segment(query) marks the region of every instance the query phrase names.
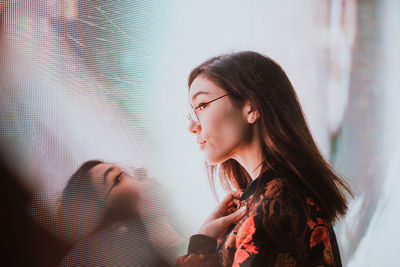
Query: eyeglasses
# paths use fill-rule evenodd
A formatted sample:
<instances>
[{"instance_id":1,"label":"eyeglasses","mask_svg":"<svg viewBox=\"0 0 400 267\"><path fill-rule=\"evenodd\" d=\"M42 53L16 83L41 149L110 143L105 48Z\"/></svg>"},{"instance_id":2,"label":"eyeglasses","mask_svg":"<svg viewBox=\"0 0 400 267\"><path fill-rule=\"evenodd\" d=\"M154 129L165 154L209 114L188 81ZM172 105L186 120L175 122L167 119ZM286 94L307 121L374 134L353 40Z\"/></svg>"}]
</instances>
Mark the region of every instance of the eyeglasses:
<instances>
[{"instance_id":1,"label":"eyeglasses","mask_svg":"<svg viewBox=\"0 0 400 267\"><path fill-rule=\"evenodd\" d=\"M196 123L196 124L200 124L200 122L196 111L199 109L204 108L209 104L226 96L229 95L228 93L224 95L223 95L212 100L207 102L201 103L196 107L194 108L191 106L189 106L189 110L188 119Z\"/></svg>"}]
</instances>

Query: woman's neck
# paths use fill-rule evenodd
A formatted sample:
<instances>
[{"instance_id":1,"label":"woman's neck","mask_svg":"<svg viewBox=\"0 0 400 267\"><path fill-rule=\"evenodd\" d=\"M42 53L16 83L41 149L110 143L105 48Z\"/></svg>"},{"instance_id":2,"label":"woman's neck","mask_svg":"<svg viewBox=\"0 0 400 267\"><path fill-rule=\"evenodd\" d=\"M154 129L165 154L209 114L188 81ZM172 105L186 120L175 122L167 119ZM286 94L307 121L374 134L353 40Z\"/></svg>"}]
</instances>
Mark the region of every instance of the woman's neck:
<instances>
[{"instance_id":1,"label":"woman's neck","mask_svg":"<svg viewBox=\"0 0 400 267\"><path fill-rule=\"evenodd\" d=\"M247 172L253 180L257 178L260 174L262 169L263 163L265 160L264 155L262 149L261 142L258 136L259 135L255 135L250 142L242 146L240 150L237 152L233 158L238 161L241 165Z\"/></svg>"}]
</instances>

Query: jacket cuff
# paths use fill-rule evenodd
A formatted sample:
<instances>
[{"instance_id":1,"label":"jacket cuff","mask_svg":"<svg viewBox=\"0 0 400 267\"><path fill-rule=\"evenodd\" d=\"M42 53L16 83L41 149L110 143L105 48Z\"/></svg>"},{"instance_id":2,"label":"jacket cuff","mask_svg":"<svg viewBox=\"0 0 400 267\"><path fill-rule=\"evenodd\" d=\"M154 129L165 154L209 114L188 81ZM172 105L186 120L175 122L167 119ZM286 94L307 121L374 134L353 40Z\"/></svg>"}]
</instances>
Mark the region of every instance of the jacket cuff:
<instances>
[{"instance_id":1,"label":"jacket cuff","mask_svg":"<svg viewBox=\"0 0 400 267\"><path fill-rule=\"evenodd\" d=\"M214 254L216 250L217 245L217 241L214 239L205 235L197 234L191 236L189 242L188 250L188 254Z\"/></svg>"}]
</instances>

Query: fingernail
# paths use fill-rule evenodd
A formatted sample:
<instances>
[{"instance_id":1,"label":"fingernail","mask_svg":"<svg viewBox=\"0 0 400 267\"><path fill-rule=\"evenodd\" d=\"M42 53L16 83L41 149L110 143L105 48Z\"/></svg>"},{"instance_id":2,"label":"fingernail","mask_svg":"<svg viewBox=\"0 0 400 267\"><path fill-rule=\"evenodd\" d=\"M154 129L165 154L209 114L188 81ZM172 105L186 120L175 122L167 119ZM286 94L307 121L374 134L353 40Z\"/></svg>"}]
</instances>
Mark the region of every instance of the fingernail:
<instances>
[{"instance_id":1,"label":"fingernail","mask_svg":"<svg viewBox=\"0 0 400 267\"><path fill-rule=\"evenodd\" d=\"M247 209L247 208L248 207L244 206L240 208L239 211L240 213L244 213Z\"/></svg>"}]
</instances>

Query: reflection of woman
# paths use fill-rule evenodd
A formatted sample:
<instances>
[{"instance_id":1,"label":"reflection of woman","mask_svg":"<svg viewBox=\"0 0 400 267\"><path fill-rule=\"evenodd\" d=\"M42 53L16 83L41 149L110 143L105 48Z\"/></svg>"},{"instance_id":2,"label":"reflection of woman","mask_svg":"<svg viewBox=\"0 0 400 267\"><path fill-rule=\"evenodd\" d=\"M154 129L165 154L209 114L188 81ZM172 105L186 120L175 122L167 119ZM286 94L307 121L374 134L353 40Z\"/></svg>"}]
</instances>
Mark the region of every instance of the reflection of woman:
<instances>
[{"instance_id":1,"label":"reflection of woman","mask_svg":"<svg viewBox=\"0 0 400 267\"><path fill-rule=\"evenodd\" d=\"M167 241L162 239L159 235L146 226L149 221L165 231L171 235L176 235L166 219L166 214L161 210L157 188L157 184L145 175L141 169L136 170L134 178L114 164L97 161L87 161L73 174L62 194L59 212L60 230L69 242L72 249L62 263L68 265L108 265L145 266L157 264L162 265L168 265L159 255L156 247L164 245Z\"/></svg>"},{"instance_id":2,"label":"reflection of woman","mask_svg":"<svg viewBox=\"0 0 400 267\"><path fill-rule=\"evenodd\" d=\"M197 235L191 237L187 255L178 258L176 266L342 266L332 226L333 222L347 211L347 202L342 191L350 189L322 157L310 133L294 90L285 73L278 64L269 58L254 52L240 52L211 58L194 69L189 76L189 100L191 104L190 123L189 130L196 135L201 150L205 153L209 177L213 181L218 170L221 181L229 190L232 186L239 191L231 191L201 227Z\"/></svg>"},{"instance_id":3,"label":"reflection of woman","mask_svg":"<svg viewBox=\"0 0 400 267\"><path fill-rule=\"evenodd\" d=\"M80 168L72 175L62 193L58 215L66 238L72 244L77 242L81 239L89 236L98 230L105 227L109 224L127 217L135 217L137 190L137 185L134 183L129 183L130 179L123 179L129 176L114 164L104 162L95 160L91 160L82 164ZM122 187L126 192L122 197L118 193ZM117 200L123 198L123 202Z\"/></svg>"}]
</instances>

